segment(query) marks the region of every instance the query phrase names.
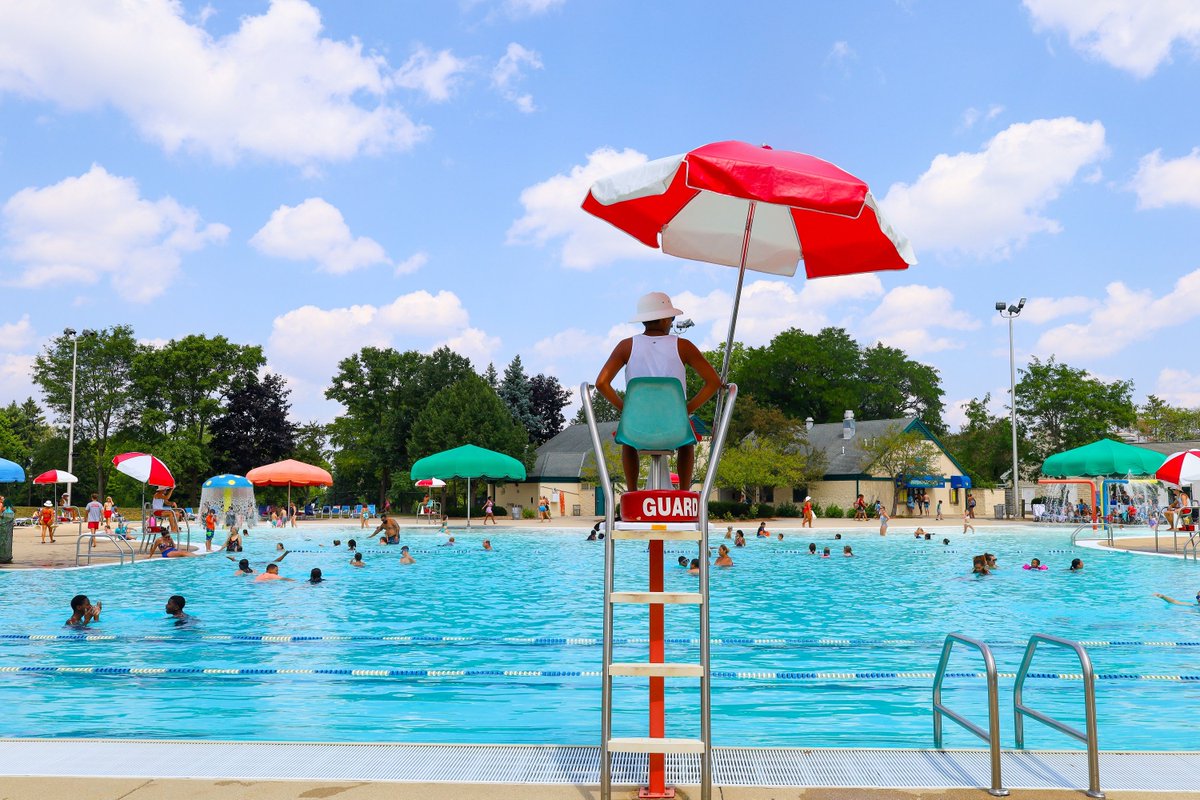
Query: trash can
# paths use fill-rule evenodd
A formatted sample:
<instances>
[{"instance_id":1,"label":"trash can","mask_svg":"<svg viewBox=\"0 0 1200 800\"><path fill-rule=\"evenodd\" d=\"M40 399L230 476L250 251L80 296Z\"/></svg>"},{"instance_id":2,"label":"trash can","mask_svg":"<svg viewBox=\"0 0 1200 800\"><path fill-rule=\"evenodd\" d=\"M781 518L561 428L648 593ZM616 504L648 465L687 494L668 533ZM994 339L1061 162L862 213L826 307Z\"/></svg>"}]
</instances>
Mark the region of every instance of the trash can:
<instances>
[{"instance_id":1,"label":"trash can","mask_svg":"<svg viewBox=\"0 0 1200 800\"><path fill-rule=\"evenodd\" d=\"M15 518L13 512L10 508L6 508L4 512L0 517L0 564L11 564L13 559L13 535Z\"/></svg>"},{"instance_id":2,"label":"trash can","mask_svg":"<svg viewBox=\"0 0 1200 800\"><path fill-rule=\"evenodd\" d=\"M518 505L514 505L511 507L512 519L516 520L520 520L522 517L523 510L522 506Z\"/></svg>"},{"instance_id":3,"label":"trash can","mask_svg":"<svg viewBox=\"0 0 1200 800\"><path fill-rule=\"evenodd\" d=\"M1002 503L994 505L994 518L998 520L1002 520L1006 518L1006 505Z\"/></svg>"}]
</instances>

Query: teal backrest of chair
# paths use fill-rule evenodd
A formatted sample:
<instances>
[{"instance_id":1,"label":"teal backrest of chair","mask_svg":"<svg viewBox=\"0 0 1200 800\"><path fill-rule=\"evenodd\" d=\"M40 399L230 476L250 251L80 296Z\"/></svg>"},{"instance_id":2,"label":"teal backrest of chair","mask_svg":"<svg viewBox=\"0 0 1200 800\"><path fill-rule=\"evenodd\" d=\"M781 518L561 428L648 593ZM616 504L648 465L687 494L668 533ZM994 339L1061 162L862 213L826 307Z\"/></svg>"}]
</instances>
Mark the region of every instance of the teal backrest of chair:
<instances>
[{"instance_id":1,"label":"teal backrest of chair","mask_svg":"<svg viewBox=\"0 0 1200 800\"><path fill-rule=\"evenodd\" d=\"M623 409L615 440L620 444L631 446L638 450L672 450L697 442L688 418L686 399L682 386L677 379L666 377L633 378L628 382Z\"/></svg>"}]
</instances>

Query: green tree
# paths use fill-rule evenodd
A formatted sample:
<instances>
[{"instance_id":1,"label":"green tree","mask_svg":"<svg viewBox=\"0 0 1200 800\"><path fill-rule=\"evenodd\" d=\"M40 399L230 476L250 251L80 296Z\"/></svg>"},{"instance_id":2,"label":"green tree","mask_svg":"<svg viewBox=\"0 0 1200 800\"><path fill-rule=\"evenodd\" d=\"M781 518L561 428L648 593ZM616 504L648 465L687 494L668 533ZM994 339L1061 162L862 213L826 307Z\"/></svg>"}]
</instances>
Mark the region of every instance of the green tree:
<instances>
[{"instance_id":1,"label":"green tree","mask_svg":"<svg viewBox=\"0 0 1200 800\"><path fill-rule=\"evenodd\" d=\"M1135 408L1131 398L1133 387L1132 381L1106 382L1091 376L1086 370L1073 368L1057 361L1052 355L1046 362L1034 357L1021 372L1021 378L1016 388L1019 429L1030 442L1031 455L1039 462L1052 454L1087 444L1133 426L1136 420Z\"/></svg>"},{"instance_id":2,"label":"green tree","mask_svg":"<svg viewBox=\"0 0 1200 800\"><path fill-rule=\"evenodd\" d=\"M561 385L556 377L539 374L529 379L531 410L536 425L530 432L530 438L535 448L552 438L563 430L565 423L563 410L570 401L571 393Z\"/></svg>"},{"instance_id":3,"label":"green tree","mask_svg":"<svg viewBox=\"0 0 1200 800\"><path fill-rule=\"evenodd\" d=\"M499 389L499 377L496 369L493 363L489 362L488 366L482 376L486 384L495 391Z\"/></svg>"},{"instance_id":4,"label":"green tree","mask_svg":"<svg viewBox=\"0 0 1200 800\"><path fill-rule=\"evenodd\" d=\"M776 408L790 417L801 419L811 415L818 423L841 420L843 410L857 408L862 394L858 380L862 370L862 356L858 344L842 328L825 328L815 335L793 328L779 334L765 347L750 348L738 370L732 374L741 391L755 398L760 404Z\"/></svg>"},{"instance_id":5,"label":"green tree","mask_svg":"<svg viewBox=\"0 0 1200 800\"><path fill-rule=\"evenodd\" d=\"M895 425L888 432L864 441L863 449L868 458L868 470L880 472L892 479L905 475L926 475L935 471L936 451L933 444L919 433L905 431L901 425ZM895 514L898 496L894 479L891 483L892 491L891 514Z\"/></svg>"},{"instance_id":6,"label":"green tree","mask_svg":"<svg viewBox=\"0 0 1200 800\"><path fill-rule=\"evenodd\" d=\"M118 325L96 332L86 332L78 337L78 362L76 384L76 440L90 448L96 477L96 491L103 494L112 466L108 440L118 431L137 422L141 393L134 383L134 363L143 349L137 342L129 325ZM33 379L43 394L45 402L63 426L67 426L71 401L72 338L64 334L50 341L34 360ZM160 380L185 380L187 376L162 376Z\"/></svg>"},{"instance_id":7,"label":"green tree","mask_svg":"<svg viewBox=\"0 0 1200 800\"><path fill-rule=\"evenodd\" d=\"M436 393L414 422L408 449L414 461L422 457L466 444L472 444L506 454L525 462L527 455L528 437L523 427L517 422L497 395L480 377L471 373Z\"/></svg>"},{"instance_id":8,"label":"green tree","mask_svg":"<svg viewBox=\"0 0 1200 800\"><path fill-rule=\"evenodd\" d=\"M901 350L877 344L862 351L862 365L859 383L860 397L855 407L862 419L890 419L900 417L917 416L931 429L937 433L945 433L943 392L938 371L933 367L908 359Z\"/></svg>"},{"instance_id":9,"label":"green tree","mask_svg":"<svg viewBox=\"0 0 1200 800\"><path fill-rule=\"evenodd\" d=\"M226 391L224 410L211 423L211 449L213 453L211 468L213 472L242 474L255 467L281 460L291 455L296 447L297 427L288 417L290 406L290 392L281 376L268 373L261 380L254 374L244 377Z\"/></svg>"},{"instance_id":10,"label":"green tree","mask_svg":"<svg viewBox=\"0 0 1200 800\"><path fill-rule=\"evenodd\" d=\"M593 411L597 422L617 422L620 418L620 412L604 397L598 392L592 392L592 399ZM586 414L581 404L572 420L572 424L587 424ZM617 395L623 398L625 392L617 390Z\"/></svg>"},{"instance_id":11,"label":"green tree","mask_svg":"<svg viewBox=\"0 0 1200 800\"><path fill-rule=\"evenodd\" d=\"M1192 440L1200 437L1200 409L1190 409L1171 406L1156 396L1149 394L1144 405L1138 407L1136 426L1139 434L1152 441L1171 441Z\"/></svg>"},{"instance_id":12,"label":"green tree","mask_svg":"<svg viewBox=\"0 0 1200 800\"><path fill-rule=\"evenodd\" d=\"M14 401L7 406L0 410L0 416L7 424L9 428L20 441L26 450L31 453L53 433L46 421L41 409L33 398L27 398L20 406Z\"/></svg>"},{"instance_id":13,"label":"green tree","mask_svg":"<svg viewBox=\"0 0 1200 800\"><path fill-rule=\"evenodd\" d=\"M975 485L982 488L997 483L1005 473L1011 471L1011 420L1006 416L997 416L990 413L988 407L991 401L990 393L980 398L973 398L964 407L966 421L957 433L949 435L944 440L948 448L963 465ZM1028 449L1027 443L1019 439L1019 452L1026 453Z\"/></svg>"},{"instance_id":14,"label":"green tree","mask_svg":"<svg viewBox=\"0 0 1200 800\"><path fill-rule=\"evenodd\" d=\"M539 426L533 407L533 401L530 381L524 370L520 356L516 355L506 368L499 386L496 392L513 417L527 432L530 439Z\"/></svg>"},{"instance_id":15,"label":"green tree","mask_svg":"<svg viewBox=\"0 0 1200 800\"><path fill-rule=\"evenodd\" d=\"M822 459L809 449L800 432L794 430L792 435L749 435L734 445L725 449L717 468L716 485L722 488L736 489L756 503L761 501L763 487L803 486L820 477L823 471Z\"/></svg>"}]
</instances>

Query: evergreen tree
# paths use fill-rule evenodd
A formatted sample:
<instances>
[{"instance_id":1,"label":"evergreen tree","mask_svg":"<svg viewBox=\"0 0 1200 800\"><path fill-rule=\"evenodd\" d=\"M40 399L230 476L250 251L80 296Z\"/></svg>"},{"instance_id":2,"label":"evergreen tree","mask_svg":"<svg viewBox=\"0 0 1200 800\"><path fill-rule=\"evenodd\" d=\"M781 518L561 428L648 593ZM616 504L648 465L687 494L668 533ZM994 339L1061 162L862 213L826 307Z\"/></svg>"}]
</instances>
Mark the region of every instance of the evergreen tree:
<instances>
[{"instance_id":1,"label":"evergreen tree","mask_svg":"<svg viewBox=\"0 0 1200 800\"><path fill-rule=\"evenodd\" d=\"M470 373L435 394L414 422L408 448L414 460L429 455L466 444L472 444L506 454L525 461L528 438L526 432L512 416L505 405L480 377Z\"/></svg>"},{"instance_id":2,"label":"evergreen tree","mask_svg":"<svg viewBox=\"0 0 1200 800\"><path fill-rule=\"evenodd\" d=\"M293 453L296 445L297 426L288 419L290 391L281 375L267 373L261 381L253 374L226 393L224 410L211 424L212 439L210 443L213 453L211 468L215 471L243 474L251 468L284 459Z\"/></svg>"},{"instance_id":3,"label":"evergreen tree","mask_svg":"<svg viewBox=\"0 0 1200 800\"><path fill-rule=\"evenodd\" d=\"M482 377L486 384L494 391L498 391L499 385L499 377L494 365L495 364L490 361Z\"/></svg>"},{"instance_id":4,"label":"evergreen tree","mask_svg":"<svg viewBox=\"0 0 1200 800\"><path fill-rule=\"evenodd\" d=\"M538 427L538 421L533 411L532 394L530 382L523 368L520 356L516 355L506 368L500 385L496 393L507 408L512 416L524 429L531 440Z\"/></svg>"},{"instance_id":5,"label":"evergreen tree","mask_svg":"<svg viewBox=\"0 0 1200 800\"><path fill-rule=\"evenodd\" d=\"M556 377L539 374L530 379L531 410L535 421L535 427L530 437L535 447L556 436L563 428L565 424L563 410L570 401L571 393L559 383Z\"/></svg>"}]
</instances>

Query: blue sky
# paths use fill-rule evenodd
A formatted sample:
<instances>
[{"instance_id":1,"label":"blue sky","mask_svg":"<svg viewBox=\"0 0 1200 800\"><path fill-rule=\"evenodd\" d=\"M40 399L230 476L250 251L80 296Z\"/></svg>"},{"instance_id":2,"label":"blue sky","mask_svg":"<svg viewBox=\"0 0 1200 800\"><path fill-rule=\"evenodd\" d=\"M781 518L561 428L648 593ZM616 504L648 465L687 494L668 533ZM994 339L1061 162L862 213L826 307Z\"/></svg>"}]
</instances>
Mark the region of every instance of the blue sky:
<instances>
[{"instance_id":1,"label":"blue sky","mask_svg":"<svg viewBox=\"0 0 1200 800\"><path fill-rule=\"evenodd\" d=\"M724 139L741 139L825 157L868 181L886 213L912 241L921 263L904 272L819 280L749 280L738 338L760 345L785 328L841 324L864 342L884 341L941 370L948 406L988 392L1001 403L1008 376L1007 331L993 310L996 299L1031 298L1017 326L1018 358L1050 355L1182 405L1200 405L1200 381L1169 342L1186 342L1200 310L1200 110L1195 101L1200 13L1191 2L1116 0L656 3L589 0L464 0L460 2L209 2L48 0L5 4L0 15L0 402L29 396L32 355L60 329L131 323L142 339L156 343L198 331L264 346L271 368L289 378L297 417L327 419L338 411L322 394L338 360L368 343L426 350L447 342L483 367L521 354L529 371L550 371L570 386L593 377L643 291L666 290L697 324L690 337L707 347L721 340L736 274L730 269L681 261L628 240L577 209L591 181L613 170Z\"/></svg>"}]
</instances>

